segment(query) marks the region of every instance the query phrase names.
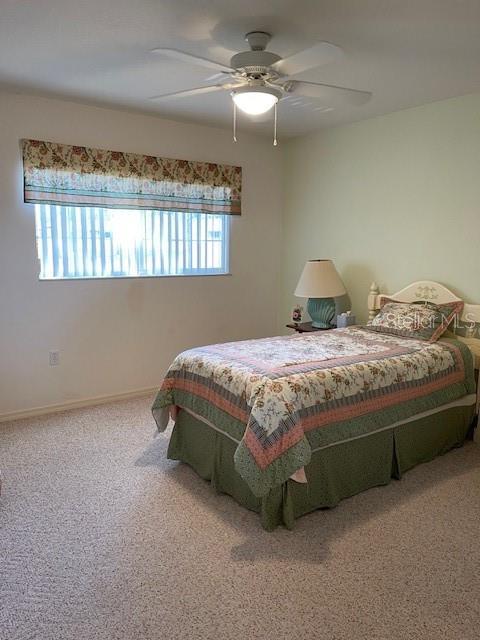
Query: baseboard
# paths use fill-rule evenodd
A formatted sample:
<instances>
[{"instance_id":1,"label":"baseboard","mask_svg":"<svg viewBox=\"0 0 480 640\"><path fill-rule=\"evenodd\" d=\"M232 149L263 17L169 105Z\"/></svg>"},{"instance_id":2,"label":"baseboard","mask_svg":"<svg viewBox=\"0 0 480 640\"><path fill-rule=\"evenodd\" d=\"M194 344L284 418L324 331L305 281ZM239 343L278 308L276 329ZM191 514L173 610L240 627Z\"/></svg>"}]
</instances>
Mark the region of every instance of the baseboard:
<instances>
[{"instance_id":1,"label":"baseboard","mask_svg":"<svg viewBox=\"0 0 480 640\"><path fill-rule=\"evenodd\" d=\"M55 404L32 408L27 410L21 410L0 414L0 422L10 421L54 413L71 409L93 406L126 399L152 394L159 388L157 387L138 389L117 394L112 394L93 397L68 402L59 404Z\"/></svg>"}]
</instances>

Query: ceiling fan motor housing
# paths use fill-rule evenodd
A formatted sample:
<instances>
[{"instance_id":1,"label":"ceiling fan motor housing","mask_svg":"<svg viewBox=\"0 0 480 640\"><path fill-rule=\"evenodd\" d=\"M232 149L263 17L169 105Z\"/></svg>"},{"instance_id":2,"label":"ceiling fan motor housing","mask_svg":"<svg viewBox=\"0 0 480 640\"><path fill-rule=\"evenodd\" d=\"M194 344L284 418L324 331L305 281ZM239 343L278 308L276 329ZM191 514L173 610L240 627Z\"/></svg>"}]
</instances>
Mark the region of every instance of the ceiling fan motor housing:
<instances>
[{"instance_id":1,"label":"ceiling fan motor housing","mask_svg":"<svg viewBox=\"0 0 480 640\"><path fill-rule=\"evenodd\" d=\"M271 74L271 66L282 58L277 54L265 51L246 51L234 55L231 59L230 66L235 69L254 74Z\"/></svg>"}]
</instances>

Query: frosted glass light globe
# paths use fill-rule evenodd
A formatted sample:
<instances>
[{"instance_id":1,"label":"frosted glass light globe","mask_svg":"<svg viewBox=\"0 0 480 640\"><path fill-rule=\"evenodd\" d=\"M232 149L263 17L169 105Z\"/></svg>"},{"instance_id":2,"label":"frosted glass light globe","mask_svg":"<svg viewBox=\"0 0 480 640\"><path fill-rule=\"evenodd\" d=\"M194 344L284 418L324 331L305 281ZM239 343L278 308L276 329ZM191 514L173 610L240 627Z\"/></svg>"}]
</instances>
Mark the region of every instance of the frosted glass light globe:
<instances>
[{"instance_id":1,"label":"frosted glass light globe","mask_svg":"<svg viewBox=\"0 0 480 640\"><path fill-rule=\"evenodd\" d=\"M268 112L278 101L278 97L272 93L270 93L259 91L245 91L243 92L237 92L233 93L232 98L238 108L249 115L258 115Z\"/></svg>"}]
</instances>

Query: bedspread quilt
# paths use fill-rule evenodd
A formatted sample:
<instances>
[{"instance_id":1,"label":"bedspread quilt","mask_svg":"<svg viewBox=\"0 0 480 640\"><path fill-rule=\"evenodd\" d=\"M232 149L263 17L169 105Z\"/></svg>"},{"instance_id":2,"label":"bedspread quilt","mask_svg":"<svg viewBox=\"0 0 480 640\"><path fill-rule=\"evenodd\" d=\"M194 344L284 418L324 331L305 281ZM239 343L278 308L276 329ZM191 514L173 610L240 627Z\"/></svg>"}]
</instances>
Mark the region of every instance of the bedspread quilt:
<instances>
[{"instance_id":1,"label":"bedspread quilt","mask_svg":"<svg viewBox=\"0 0 480 640\"><path fill-rule=\"evenodd\" d=\"M169 418L169 408L173 406L189 409L215 426L238 443L235 455L235 467L257 497L266 495L274 485L283 483L295 472L308 464L313 449L364 436L398 421L458 399L475 391L472 356L467 347L458 341L444 339L432 344L418 340L374 333L360 326L330 331L243 341L200 347L183 352L172 362L151 409L159 429L165 429Z\"/></svg>"}]
</instances>

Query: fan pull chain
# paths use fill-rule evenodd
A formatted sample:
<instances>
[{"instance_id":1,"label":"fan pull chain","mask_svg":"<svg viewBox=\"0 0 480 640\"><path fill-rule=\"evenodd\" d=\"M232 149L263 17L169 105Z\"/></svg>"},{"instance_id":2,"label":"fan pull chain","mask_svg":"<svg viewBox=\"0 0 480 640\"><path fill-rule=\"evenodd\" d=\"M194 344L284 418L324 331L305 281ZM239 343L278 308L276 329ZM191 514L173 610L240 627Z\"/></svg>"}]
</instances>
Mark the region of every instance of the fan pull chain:
<instances>
[{"instance_id":1,"label":"fan pull chain","mask_svg":"<svg viewBox=\"0 0 480 640\"><path fill-rule=\"evenodd\" d=\"M237 110L236 103L233 101L233 140L236 144L237 140L236 134L237 124Z\"/></svg>"},{"instance_id":2,"label":"fan pull chain","mask_svg":"<svg viewBox=\"0 0 480 640\"><path fill-rule=\"evenodd\" d=\"M278 142L277 141L277 103L275 103L274 108L274 135L273 146L277 146Z\"/></svg>"}]
</instances>

